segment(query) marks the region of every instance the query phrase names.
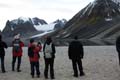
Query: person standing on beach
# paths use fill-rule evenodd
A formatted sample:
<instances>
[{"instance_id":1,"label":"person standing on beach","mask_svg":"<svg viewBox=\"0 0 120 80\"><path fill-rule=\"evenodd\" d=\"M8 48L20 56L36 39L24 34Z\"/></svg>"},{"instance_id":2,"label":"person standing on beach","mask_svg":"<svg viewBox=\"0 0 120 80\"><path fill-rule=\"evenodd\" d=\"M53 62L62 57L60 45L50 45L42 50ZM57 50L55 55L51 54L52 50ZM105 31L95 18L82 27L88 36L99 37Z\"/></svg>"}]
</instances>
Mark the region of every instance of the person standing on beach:
<instances>
[{"instance_id":1,"label":"person standing on beach","mask_svg":"<svg viewBox=\"0 0 120 80\"><path fill-rule=\"evenodd\" d=\"M82 61L84 54L83 50L83 46L79 40L78 42L78 37L76 36L73 38L76 39L69 44L68 53L69 59L72 60L72 63L74 74L73 76L76 77L78 77L78 72L77 65L79 67L80 75L80 76L84 76L85 75L83 71Z\"/></svg>"},{"instance_id":2,"label":"person standing on beach","mask_svg":"<svg viewBox=\"0 0 120 80\"><path fill-rule=\"evenodd\" d=\"M54 62L55 54L56 50L55 52L55 46L52 41L51 37L47 37L45 44L44 42L43 50L44 54L45 66L44 75L47 80L48 78L48 69L50 66L50 73L51 79L55 79L54 74Z\"/></svg>"},{"instance_id":3,"label":"person standing on beach","mask_svg":"<svg viewBox=\"0 0 120 80\"><path fill-rule=\"evenodd\" d=\"M119 64L120 66L120 35L116 40L116 49L118 53Z\"/></svg>"},{"instance_id":4,"label":"person standing on beach","mask_svg":"<svg viewBox=\"0 0 120 80\"><path fill-rule=\"evenodd\" d=\"M40 42L36 43L35 44L34 39L31 39L28 47L28 54L30 62L31 70L31 75L33 79L34 77L34 73L36 69L36 74L39 79L40 76L39 63L39 59L40 57L39 52L41 51L42 47Z\"/></svg>"},{"instance_id":5,"label":"person standing on beach","mask_svg":"<svg viewBox=\"0 0 120 80\"><path fill-rule=\"evenodd\" d=\"M14 71L14 70L16 59L18 59L17 68L17 72L21 72L20 67L21 63L22 53L23 52L22 48L24 45L24 44L20 39L20 34L17 34L14 38L13 42L12 43L12 48L13 46L12 50L13 56L12 60L13 58L12 63L12 71Z\"/></svg>"},{"instance_id":6,"label":"person standing on beach","mask_svg":"<svg viewBox=\"0 0 120 80\"><path fill-rule=\"evenodd\" d=\"M2 40L2 35L0 35L0 55L1 63L1 67L2 73L3 73L7 72L5 71L4 60L5 52L4 48L7 48L7 44L3 41Z\"/></svg>"}]
</instances>

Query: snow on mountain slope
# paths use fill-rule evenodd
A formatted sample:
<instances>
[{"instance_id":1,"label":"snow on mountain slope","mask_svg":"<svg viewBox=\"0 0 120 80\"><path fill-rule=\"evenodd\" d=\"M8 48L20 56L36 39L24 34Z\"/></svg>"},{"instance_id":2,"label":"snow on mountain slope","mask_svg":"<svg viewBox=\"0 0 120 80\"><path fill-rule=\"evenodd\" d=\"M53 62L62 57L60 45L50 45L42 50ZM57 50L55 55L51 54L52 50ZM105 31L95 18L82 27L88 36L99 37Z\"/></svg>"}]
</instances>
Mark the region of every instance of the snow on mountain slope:
<instances>
[{"instance_id":1,"label":"snow on mountain slope","mask_svg":"<svg viewBox=\"0 0 120 80\"><path fill-rule=\"evenodd\" d=\"M24 17L20 17L17 19L15 19L11 21L11 22L15 24L24 23L30 20L28 19L30 18Z\"/></svg>"},{"instance_id":2,"label":"snow on mountain slope","mask_svg":"<svg viewBox=\"0 0 120 80\"><path fill-rule=\"evenodd\" d=\"M17 19L21 20L25 21L23 22L29 21L29 18L25 17L20 17Z\"/></svg>"},{"instance_id":3,"label":"snow on mountain slope","mask_svg":"<svg viewBox=\"0 0 120 80\"><path fill-rule=\"evenodd\" d=\"M54 32L54 30L50 31L46 31L42 33L29 37L31 38L36 38L41 37L49 33Z\"/></svg>"},{"instance_id":4,"label":"snow on mountain slope","mask_svg":"<svg viewBox=\"0 0 120 80\"><path fill-rule=\"evenodd\" d=\"M35 28L39 31L48 31L53 30L56 23L52 23L50 24L38 25L34 25Z\"/></svg>"}]
</instances>

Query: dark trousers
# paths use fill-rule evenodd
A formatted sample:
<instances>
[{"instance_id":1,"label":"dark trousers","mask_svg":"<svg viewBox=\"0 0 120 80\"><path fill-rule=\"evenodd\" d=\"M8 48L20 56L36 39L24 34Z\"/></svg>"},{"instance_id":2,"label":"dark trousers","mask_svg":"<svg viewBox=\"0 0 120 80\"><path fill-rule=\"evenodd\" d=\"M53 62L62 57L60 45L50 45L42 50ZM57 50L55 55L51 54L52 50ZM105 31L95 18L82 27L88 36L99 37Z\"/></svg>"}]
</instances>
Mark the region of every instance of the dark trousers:
<instances>
[{"instance_id":1,"label":"dark trousers","mask_svg":"<svg viewBox=\"0 0 120 80\"><path fill-rule=\"evenodd\" d=\"M118 52L118 54L119 64L120 66L120 52Z\"/></svg>"},{"instance_id":2,"label":"dark trousers","mask_svg":"<svg viewBox=\"0 0 120 80\"><path fill-rule=\"evenodd\" d=\"M12 69L14 72L14 70L16 59L18 59L17 68L17 70L20 70L21 60L21 56L17 57L16 56L14 57L13 55L12 65Z\"/></svg>"},{"instance_id":3,"label":"dark trousers","mask_svg":"<svg viewBox=\"0 0 120 80\"><path fill-rule=\"evenodd\" d=\"M35 62L30 62L31 68L31 75L34 76L34 73L36 69L36 73L39 77L40 73L39 66L39 61Z\"/></svg>"},{"instance_id":4,"label":"dark trousers","mask_svg":"<svg viewBox=\"0 0 120 80\"><path fill-rule=\"evenodd\" d=\"M45 67L44 74L45 78L48 78L48 69L50 66L50 77L53 78L54 78L54 58L49 58L51 59L45 59Z\"/></svg>"},{"instance_id":5,"label":"dark trousers","mask_svg":"<svg viewBox=\"0 0 120 80\"><path fill-rule=\"evenodd\" d=\"M4 56L0 56L1 62L1 68L2 72L5 72L4 61Z\"/></svg>"},{"instance_id":6,"label":"dark trousers","mask_svg":"<svg viewBox=\"0 0 120 80\"><path fill-rule=\"evenodd\" d=\"M73 71L74 71L74 74L75 76L78 76L78 68L79 68L80 73L83 73L82 60L81 59L78 59L78 60L72 60ZM77 68L77 67L79 67Z\"/></svg>"}]
</instances>

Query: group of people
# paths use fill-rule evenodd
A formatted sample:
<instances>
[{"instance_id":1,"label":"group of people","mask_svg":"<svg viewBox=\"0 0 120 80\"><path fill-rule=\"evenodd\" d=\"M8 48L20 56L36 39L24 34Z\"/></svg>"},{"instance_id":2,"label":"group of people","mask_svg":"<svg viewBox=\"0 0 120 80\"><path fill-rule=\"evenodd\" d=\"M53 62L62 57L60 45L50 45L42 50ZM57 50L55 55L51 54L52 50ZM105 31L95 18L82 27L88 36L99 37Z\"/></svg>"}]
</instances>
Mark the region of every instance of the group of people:
<instances>
[{"instance_id":1,"label":"group of people","mask_svg":"<svg viewBox=\"0 0 120 80\"><path fill-rule=\"evenodd\" d=\"M33 79L35 75L35 71L38 78L39 76L40 78L39 60L40 56L39 52L43 49L41 48L43 48L44 58L45 62L45 66L44 75L47 80L48 76L48 70L50 66L50 75L51 79L55 79L54 74L54 61L56 50L55 51L55 46L52 41L51 37L47 37L43 47L40 42L35 42L35 40L34 39L30 39L30 41L28 45L28 55L30 63L31 75ZM15 36L13 41L12 42L12 56L13 54L12 59L12 71L15 71L15 64L17 59L17 69L16 67L17 72L21 72L20 66L21 64L21 62L23 51L22 47L24 47L24 43L22 42L20 38L20 34L19 34ZM1 67L2 73L5 73L6 72L4 64L5 48L7 49L8 47L6 43L2 40L2 35L0 35L0 51Z\"/></svg>"},{"instance_id":2,"label":"group of people","mask_svg":"<svg viewBox=\"0 0 120 80\"><path fill-rule=\"evenodd\" d=\"M44 57L45 63L44 76L47 80L48 78L48 71L50 67L50 75L51 79L55 79L54 70L54 63L55 55L56 51L54 43L52 41L51 37L47 37L45 42L43 46L43 48L40 42L35 42L35 40L34 39L30 39L30 41L28 45L28 55L30 63L30 67L32 79L33 78L35 77L35 73L36 71L36 76L39 77L40 77L39 60L40 56L39 52L43 50ZM85 74L83 70L82 61L82 60L84 56L84 51L82 43L79 41L77 36L75 36L73 41L71 42L70 43L68 49L68 56L69 58L72 62L73 70L74 74L73 75L74 77L78 77L78 70L79 68L79 72L80 76L84 76ZM16 59L18 60L17 65L17 69L16 67L17 72L21 72L20 67L21 63L22 53L23 52L22 48L24 45L24 43L20 40L20 36L18 33L18 35L14 37L14 39L12 43L12 52L13 56L12 61L12 71L15 71L15 67ZM2 40L2 36L0 34L0 53L1 65L1 69L4 74L6 72L4 64L4 60L5 52L4 48L8 48L7 44ZM116 41L116 48L119 54L118 57L119 55L119 62L120 60L120 36ZM120 65L120 62L119 63Z\"/></svg>"},{"instance_id":3,"label":"group of people","mask_svg":"<svg viewBox=\"0 0 120 80\"><path fill-rule=\"evenodd\" d=\"M55 54L56 50L55 52L55 46L52 42L52 41L51 37L47 37L47 38L44 44L43 49L45 64L44 76L47 80L48 78L48 70L50 66L50 75L51 79L55 79L54 74L54 62ZM30 62L31 68L31 74L32 78L34 78L35 72L36 71L37 78L38 77L40 77L39 63L39 59L40 57L39 52L41 51L42 47L40 42L36 43L33 38L32 40L31 38L28 48L28 54Z\"/></svg>"}]
</instances>

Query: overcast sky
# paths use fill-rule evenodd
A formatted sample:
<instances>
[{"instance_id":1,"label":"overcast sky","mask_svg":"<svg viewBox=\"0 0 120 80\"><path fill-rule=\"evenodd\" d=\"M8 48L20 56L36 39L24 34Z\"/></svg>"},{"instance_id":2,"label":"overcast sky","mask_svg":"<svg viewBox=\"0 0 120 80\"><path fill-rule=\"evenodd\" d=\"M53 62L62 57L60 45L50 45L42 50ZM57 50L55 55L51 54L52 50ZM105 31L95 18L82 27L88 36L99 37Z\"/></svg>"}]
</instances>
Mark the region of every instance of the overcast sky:
<instances>
[{"instance_id":1,"label":"overcast sky","mask_svg":"<svg viewBox=\"0 0 120 80\"><path fill-rule=\"evenodd\" d=\"M70 19L78 12L88 4L94 0L0 0L0 29L2 30L5 26L6 21L9 20L17 19L19 17L31 17L29 18L37 17L41 19L43 19L49 23L50 23L58 19L62 19L64 18L68 20Z\"/></svg>"}]
</instances>

